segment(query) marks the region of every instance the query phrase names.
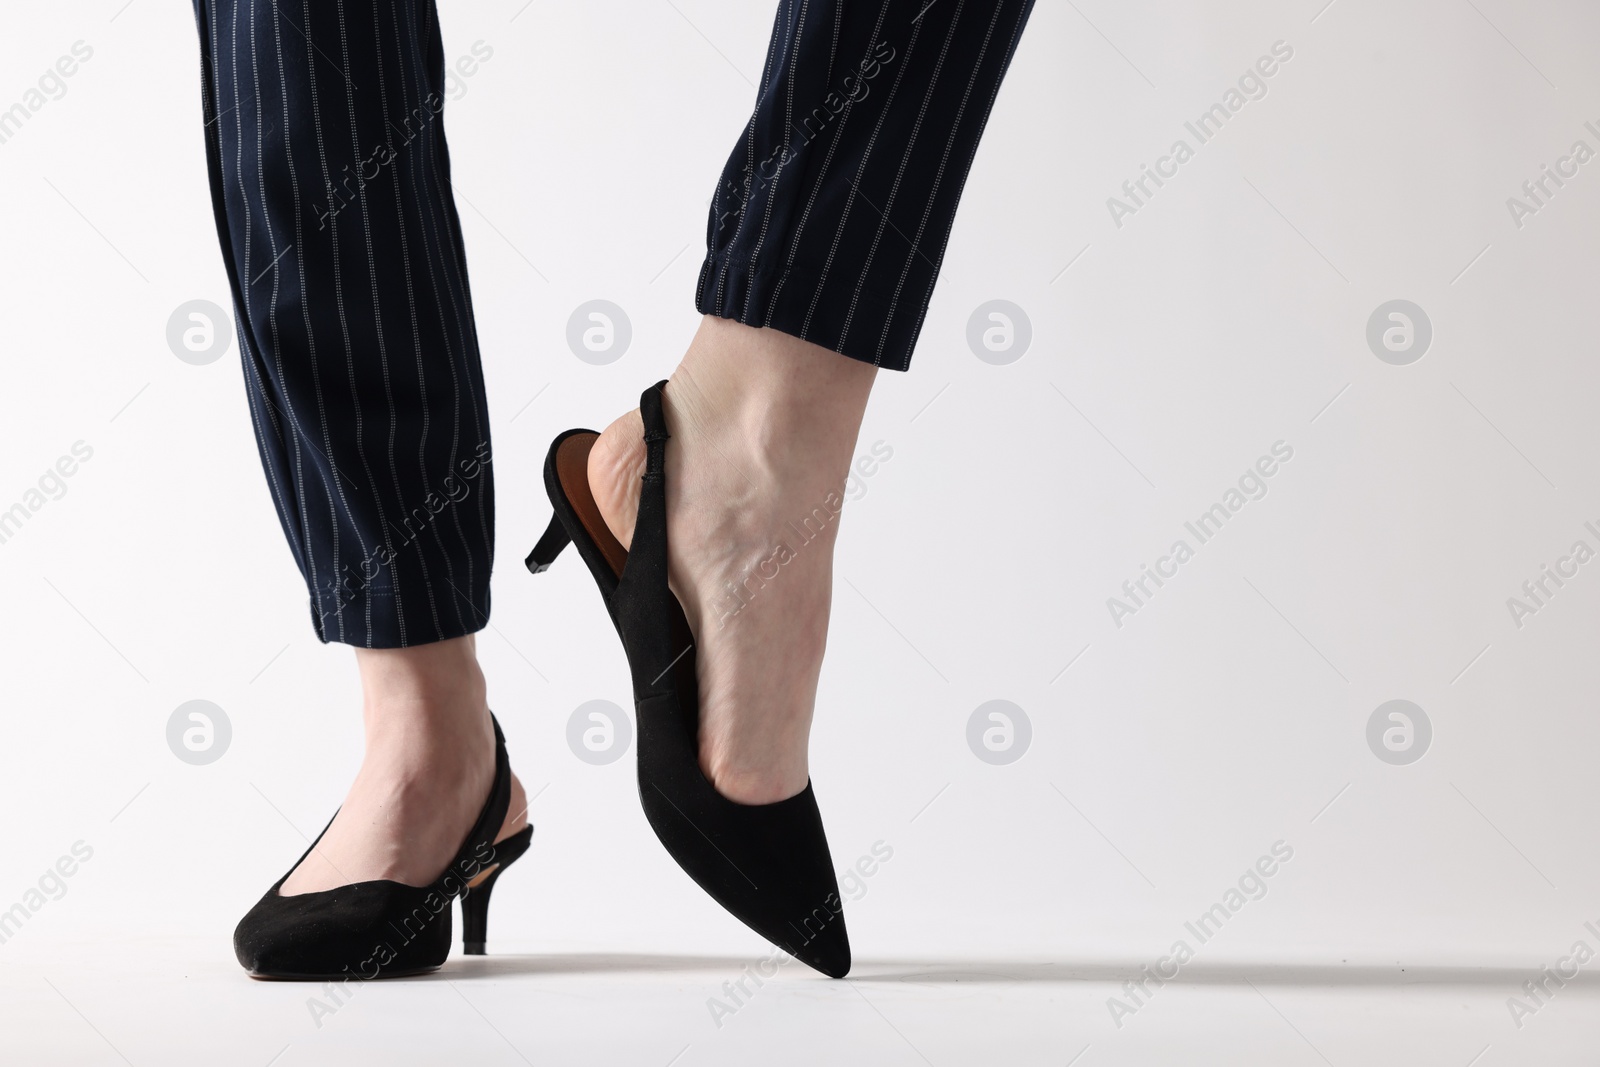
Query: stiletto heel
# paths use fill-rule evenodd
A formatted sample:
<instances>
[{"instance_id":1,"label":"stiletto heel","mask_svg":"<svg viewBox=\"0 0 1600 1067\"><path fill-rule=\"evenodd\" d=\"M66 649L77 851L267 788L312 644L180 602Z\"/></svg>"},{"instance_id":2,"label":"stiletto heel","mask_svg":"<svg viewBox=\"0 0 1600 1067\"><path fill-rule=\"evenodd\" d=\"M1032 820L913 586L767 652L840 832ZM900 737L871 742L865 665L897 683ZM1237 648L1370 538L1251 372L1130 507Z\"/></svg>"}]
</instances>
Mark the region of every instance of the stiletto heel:
<instances>
[{"instance_id":1,"label":"stiletto heel","mask_svg":"<svg viewBox=\"0 0 1600 1067\"><path fill-rule=\"evenodd\" d=\"M572 429L553 441L545 466L545 482L556 516L529 562L550 562L558 523L591 570L626 651L636 700L638 787L646 818L669 853L698 884L733 915L784 951L831 977L844 977L851 962L842 904L819 811L810 781L800 794L769 805L745 805L722 797L702 773L698 759L699 700L694 644L684 611L668 585L665 456L668 433L662 411L663 381L645 391L639 403L648 454L631 548L624 549L607 527L591 492L587 472L588 455L599 435L594 430Z\"/></svg>"},{"instance_id":2,"label":"stiletto heel","mask_svg":"<svg viewBox=\"0 0 1600 1067\"><path fill-rule=\"evenodd\" d=\"M489 893L484 887L527 849L531 826L497 844L493 840L506 819L510 798L511 773L502 731L495 720L495 771L487 802L454 858L438 878L423 887L387 880L373 880L287 897L280 894L287 872L240 921L233 938L238 961L253 977L301 980L396 978L436 970L447 958L452 940L450 900L469 891L482 890L477 940L482 941L482 912L486 910ZM297 868L316 846L315 842L288 873Z\"/></svg>"},{"instance_id":3,"label":"stiletto heel","mask_svg":"<svg viewBox=\"0 0 1600 1067\"><path fill-rule=\"evenodd\" d=\"M553 517L545 532L524 562L531 574L538 574L546 570L562 551L571 541L571 537L558 518Z\"/></svg>"},{"instance_id":4,"label":"stiletto heel","mask_svg":"<svg viewBox=\"0 0 1600 1067\"><path fill-rule=\"evenodd\" d=\"M533 830L531 825L494 845L495 857L491 865L470 882L460 901L463 921L463 952L467 955L485 955L487 920L490 899L495 883L506 868L527 850Z\"/></svg>"}]
</instances>

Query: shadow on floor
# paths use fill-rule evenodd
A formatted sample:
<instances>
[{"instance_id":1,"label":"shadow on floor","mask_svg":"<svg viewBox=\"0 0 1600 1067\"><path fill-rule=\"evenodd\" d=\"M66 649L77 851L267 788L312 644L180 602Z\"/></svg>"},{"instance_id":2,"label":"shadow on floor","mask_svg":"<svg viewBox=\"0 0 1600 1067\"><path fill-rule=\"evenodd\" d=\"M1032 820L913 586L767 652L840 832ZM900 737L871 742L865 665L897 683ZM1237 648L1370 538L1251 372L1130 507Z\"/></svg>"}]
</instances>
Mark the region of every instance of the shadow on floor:
<instances>
[{"instance_id":1,"label":"shadow on floor","mask_svg":"<svg viewBox=\"0 0 1600 1067\"><path fill-rule=\"evenodd\" d=\"M1196 959L1180 969L1184 984L1298 986L1518 986L1537 975L1537 967L1347 963L1211 962ZM992 984L1094 982L1117 984L1136 976L1150 960L1121 960L929 959L857 959L849 977L851 981L944 984ZM759 957L595 953L591 954L501 955L455 958L432 979L508 978L517 976L702 974L718 981L757 963ZM1583 972L1565 984L1600 988L1600 973ZM804 966L784 966L784 973L809 974Z\"/></svg>"}]
</instances>

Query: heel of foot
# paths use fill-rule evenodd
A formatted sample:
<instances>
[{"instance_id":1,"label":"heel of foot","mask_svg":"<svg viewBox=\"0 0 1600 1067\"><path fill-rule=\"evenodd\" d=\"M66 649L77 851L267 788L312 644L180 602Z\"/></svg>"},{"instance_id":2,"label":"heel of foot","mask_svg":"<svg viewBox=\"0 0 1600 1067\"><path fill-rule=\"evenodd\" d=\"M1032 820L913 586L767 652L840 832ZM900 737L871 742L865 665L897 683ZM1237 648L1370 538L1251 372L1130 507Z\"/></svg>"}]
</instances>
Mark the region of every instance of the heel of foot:
<instances>
[{"instance_id":1,"label":"heel of foot","mask_svg":"<svg viewBox=\"0 0 1600 1067\"><path fill-rule=\"evenodd\" d=\"M638 503L638 486L646 465L646 450L643 438L643 426L639 411L635 409L618 418L603 431L589 453L588 470L590 489L601 514L612 534L625 549L630 545Z\"/></svg>"}]
</instances>

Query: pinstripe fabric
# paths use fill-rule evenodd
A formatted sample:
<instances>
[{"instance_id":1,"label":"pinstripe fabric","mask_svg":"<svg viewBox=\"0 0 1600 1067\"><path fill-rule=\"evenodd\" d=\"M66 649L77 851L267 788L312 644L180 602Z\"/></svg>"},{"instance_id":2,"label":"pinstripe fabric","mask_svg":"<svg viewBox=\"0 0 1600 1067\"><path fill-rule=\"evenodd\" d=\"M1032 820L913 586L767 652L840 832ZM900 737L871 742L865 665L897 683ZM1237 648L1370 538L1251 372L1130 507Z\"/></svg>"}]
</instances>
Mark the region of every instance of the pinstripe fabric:
<instances>
[{"instance_id":1,"label":"pinstripe fabric","mask_svg":"<svg viewBox=\"0 0 1600 1067\"><path fill-rule=\"evenodd\" d=\"M939 269L963 186L994 100L1033 4L1028 0L781 0L754 113L723 171L708 224L708 249L695 298L699 311L789 333L862 361L897 370L907 369Z\"/></svg>"},{"instance_id":2,"label":"pinstripe fabric","mask_svg":"<svg viewBox=\"0 0 1600 1067\"><path fill-rule=\"evenodd\" d=\"M235 307L250 413L273 503L308 590L319 638L371 647L400 647L473 633L487 624L493 541L493 492L488 418L459 221L452 201L443 118L443 53L433 0L193 0L202 44L205 129L214 210ZM929 300L968 168L1033 0L781 0L754 115L731 154L715 197L696 302L701 311L789 332L867 362L905 370Z\"/></svg>"},{"instance_id":3,"label":"pinstripe fabric","mask_svg":"<svg viewBox=\"0 0 1600 1067\"><path fill-rule=\"evenodd\" d=\"M398 647L470 634L487 623L493 539L493 495L489 425L460 229L452 198L443 121L443 52L432 0L194 0L202 47L206 143L215 214L235 307L252 421L274 504L310 594L313 623L320 639L373 647Z\"/></svg>"}]
</instances>

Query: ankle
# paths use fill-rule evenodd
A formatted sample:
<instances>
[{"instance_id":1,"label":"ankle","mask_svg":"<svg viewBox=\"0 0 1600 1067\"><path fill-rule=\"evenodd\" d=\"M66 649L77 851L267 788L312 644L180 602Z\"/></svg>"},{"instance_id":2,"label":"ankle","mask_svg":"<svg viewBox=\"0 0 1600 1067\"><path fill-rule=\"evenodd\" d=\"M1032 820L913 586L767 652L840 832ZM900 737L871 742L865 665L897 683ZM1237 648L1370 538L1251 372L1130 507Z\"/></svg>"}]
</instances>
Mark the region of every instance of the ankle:
<instances>
[{"instance_id":1,"label":"ankle","mask_svg":"<svg viewBox=\"0 0 1600 1067\"><path fill-rule=\"evenodd\" d=\"M356 649L362 684L365 733L368 753L403 752L451 753L459 749L480 750L482 737L492 737L485 679L475 657L475 641L470 636L401 649Z\"/></svg>"},{"instance_id":2,"label":"ankle","mask_svg":"<svg viewBox=\"0 0 1600 1067\"><path fill-rule=\"evenodd\" d=\"M697 435L751 467L750 478L770 475L778 486L844 472L852 453L877 368L776 330L752 327L707 315L671 379L664 397L668 421L677 435Z\"/></svg>"}]
</instances>

